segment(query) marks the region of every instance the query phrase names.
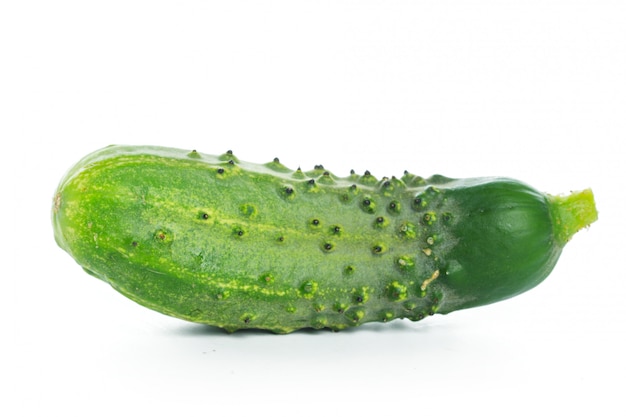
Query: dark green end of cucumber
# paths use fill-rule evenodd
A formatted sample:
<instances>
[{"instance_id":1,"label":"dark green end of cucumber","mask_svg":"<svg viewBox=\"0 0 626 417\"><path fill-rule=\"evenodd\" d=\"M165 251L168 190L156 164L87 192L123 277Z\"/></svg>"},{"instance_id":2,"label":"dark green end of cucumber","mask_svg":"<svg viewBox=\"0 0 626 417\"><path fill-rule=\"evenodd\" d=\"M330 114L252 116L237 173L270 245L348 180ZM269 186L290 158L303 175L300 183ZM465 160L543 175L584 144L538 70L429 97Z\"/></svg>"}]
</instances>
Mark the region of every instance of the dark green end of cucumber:
<instances>
[{"instance_id":1,"label":"dark green end of cucumber","mask_svg":"<svg viewBox=\"0 0 626 417\"><path fill-rule=\"evenodd\" d=\"M447 255L447 261L441 279L457 297L458 303L448 301L438 312L444 312L494 303L514 296L533 288L545 279L555 266L563 246L560 239L555 235L551 205L545 195L518 181L501 179L497 181L489 181L449 191L462 209L458 211L462 217L457 222L454 232L457 242Z\"/></svg>"}]
</instances>

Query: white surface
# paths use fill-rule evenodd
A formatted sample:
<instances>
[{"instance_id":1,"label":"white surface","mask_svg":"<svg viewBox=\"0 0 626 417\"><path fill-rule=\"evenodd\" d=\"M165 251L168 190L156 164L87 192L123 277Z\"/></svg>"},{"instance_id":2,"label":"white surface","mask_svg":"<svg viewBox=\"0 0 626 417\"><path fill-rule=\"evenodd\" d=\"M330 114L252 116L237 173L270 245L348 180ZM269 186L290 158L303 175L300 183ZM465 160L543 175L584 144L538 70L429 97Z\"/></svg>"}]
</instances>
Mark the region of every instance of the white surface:
<instances>
[{"instance_id":1,"label":"white surface","mask_svg":"<svg viewBox=\"0 0 626 417\"><path fill-rule=\"evenodd\" d=\"M624 415L626 327L624 248L624 140L626 136L626 9L623 1L219 1L103 1L4 1L0 7L0 134L2 141L3 218L2 359L0 416L219 415L267 412L271 415L483 415ZM320 163L339 175L369 169L376 175L401 175L404 168L424 176L438 173L458 177L497 175L516 177L552 194L591 186L596 194L601 220L573 238L552 275L539 287L515 299L487 307L430 318L419 323L404 321L341 332L301 332L285 336L250 331L231 335L166 317L138 306L83 272L54 242L49 218L52 194L63 173L83 155L111 143L168 145L217 154L232 148L241 159L262 163L278 155L287 166L308 168Z\"/></svg>"}]
</instances>

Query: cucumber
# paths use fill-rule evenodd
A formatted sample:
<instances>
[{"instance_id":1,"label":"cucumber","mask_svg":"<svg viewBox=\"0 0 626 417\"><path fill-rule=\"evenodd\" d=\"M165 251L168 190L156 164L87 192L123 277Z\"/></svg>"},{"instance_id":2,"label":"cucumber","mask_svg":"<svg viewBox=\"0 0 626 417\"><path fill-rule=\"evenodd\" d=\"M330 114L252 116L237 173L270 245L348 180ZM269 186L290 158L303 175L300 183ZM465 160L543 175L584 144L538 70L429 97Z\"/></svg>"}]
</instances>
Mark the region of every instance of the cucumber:
<instances>
[{"instance_id":1,"label":"cucumber","mask_svg":"<svg viewBox=\"0 0 626 417\"><path fill-rule=\"evenodd\" d=\"M593 196L590 189L564 196L546 195L521 182L506 178L452 179L437 175L426 179L406 172L403 176L377 179L369 172L339 178L319 165L310 171L288 169L277 159L265 164L243 163L230 151L216 157L192 151L150 146L110 146L86 156L64 176L53 199L52 217L56 242L88 272L139 304L177 318L217 326L230 332L246 328L266 329L276 333L287 333L303 328L339 330L369 322L387 322L401 317L416 321L428 316L489 304L515 296L539 284L552 271L566 242L579 230L598 219Z\"/></svg>"}]
</instances>

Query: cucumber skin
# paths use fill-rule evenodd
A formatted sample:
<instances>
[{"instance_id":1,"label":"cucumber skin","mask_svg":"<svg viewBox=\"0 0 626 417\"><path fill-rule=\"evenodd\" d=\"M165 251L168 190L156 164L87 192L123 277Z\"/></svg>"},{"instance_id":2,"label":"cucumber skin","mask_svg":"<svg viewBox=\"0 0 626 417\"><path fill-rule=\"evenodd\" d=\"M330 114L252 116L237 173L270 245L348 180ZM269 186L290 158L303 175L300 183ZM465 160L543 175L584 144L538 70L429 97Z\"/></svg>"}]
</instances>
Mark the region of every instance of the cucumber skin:
<instances>
[{"instance_id":1,"label":"cucumber skin","mask_svg":"<svg viewBox=\"0 0 626 417\"><path fill-rule=\"evenodd\" d=\"M52 214L56 242L89 273L107 282L124 295L142 305L165 314L234 331L243 328L259 328L285 334L301 328L327 328L338 330L372 321L388 321L399 318L422 320L425 316L493 303L517 295L537 285L551 272L564 246L555 239L547 196L518 181L504 178L450 179L438 175L425 180L412 174L379 180L369 173L339 178L319 167L309 172L289 170L276 160L264 165L241 162L231 153L214 156L170 148L143 146L110 146L85 157L62 179L54 199Z\"/></svg>"}]
</instances>

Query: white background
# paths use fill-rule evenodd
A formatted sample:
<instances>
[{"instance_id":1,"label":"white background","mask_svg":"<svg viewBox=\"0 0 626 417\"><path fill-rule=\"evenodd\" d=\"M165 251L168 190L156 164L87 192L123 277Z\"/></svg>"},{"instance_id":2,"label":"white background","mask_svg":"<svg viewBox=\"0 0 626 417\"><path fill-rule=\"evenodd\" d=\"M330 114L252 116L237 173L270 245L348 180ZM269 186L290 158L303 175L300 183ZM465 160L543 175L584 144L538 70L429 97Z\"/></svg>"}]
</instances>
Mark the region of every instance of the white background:
<instances>
[{"instance_id":1,"label":"white background","mask_svg":"<svg viewBox=\"0 0 626 417\"><path fill-rule=\"evenodd\" d=\"M624 164L626 131L626 3L622 1L340 1L59 1L4 1L0 7L0 136L2 140L2 356L0 416L218 415L459 415L626 415L626 309ZM573 238L553 273L540 287L507 302L410 323L373 324L340 333L303 331L282 337L262 332L226 333L164 316L140 307L86 273L54 243L50 221L51 199L60 177L83 155L112 143L174 146L216 154L231 149L243 160L265 163L277 155L286 166L308 168L321 163L338 175L369 169L375 175L401 175L405 168L424 176L438 173L455 177L498 175L516 177L550 193L593 187L601 220Z\"/></svg>"}]
</instances>

